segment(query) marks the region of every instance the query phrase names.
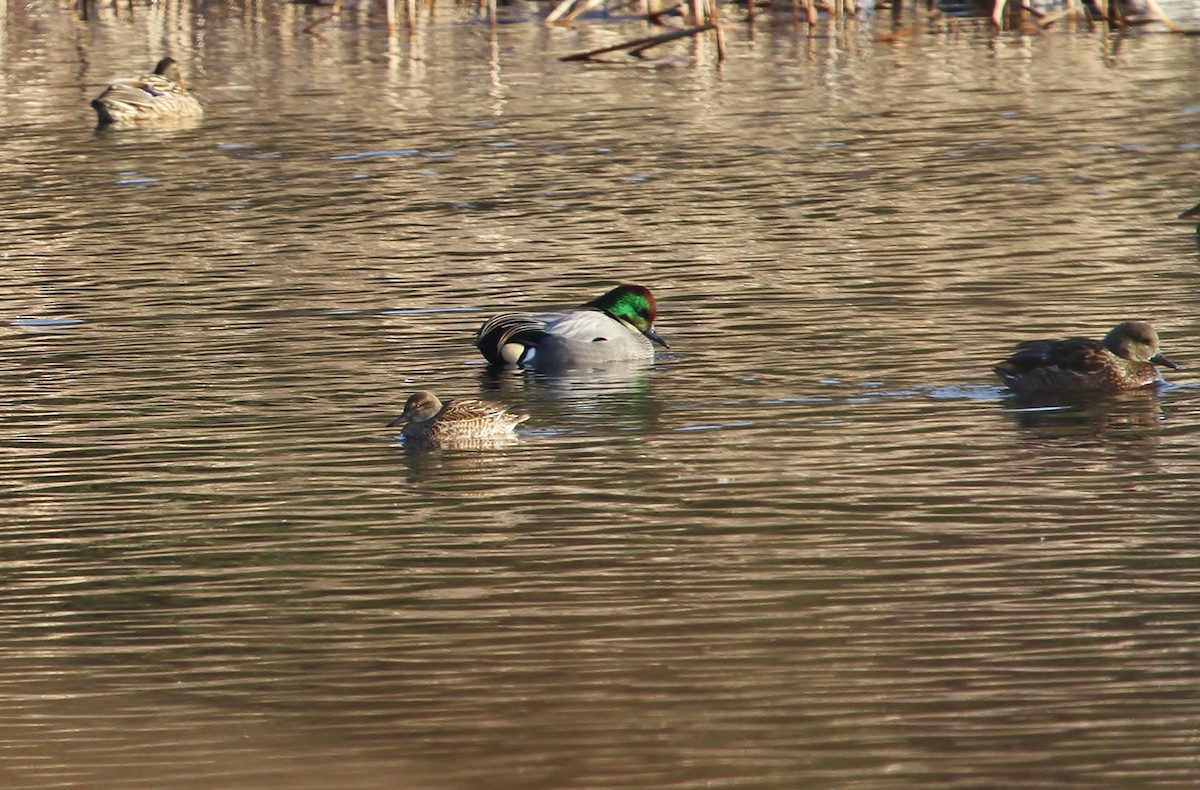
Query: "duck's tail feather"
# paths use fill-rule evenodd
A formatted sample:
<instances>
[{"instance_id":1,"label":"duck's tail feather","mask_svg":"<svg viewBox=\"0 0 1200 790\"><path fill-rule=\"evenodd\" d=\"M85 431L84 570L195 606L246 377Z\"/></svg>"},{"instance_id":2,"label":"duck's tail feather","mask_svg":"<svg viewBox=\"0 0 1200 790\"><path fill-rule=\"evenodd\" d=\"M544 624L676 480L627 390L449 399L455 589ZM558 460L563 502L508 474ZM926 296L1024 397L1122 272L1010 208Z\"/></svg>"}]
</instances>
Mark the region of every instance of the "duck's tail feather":
<instances>
[{"instance_id":1,"label":"duck's tail feather","mask_svg":"<svg viewBox=\"0 0 1200 790\"><path fill-rule=\"evenodd\" d=\"M529 314L515 313L508 313L495 316L485 321L478 331L475 342L480 351L491 364L499 366L512 365L520 365L531 356L531 352L547 335L543 328L544 323Z\"/></svg>"}]
</instances>

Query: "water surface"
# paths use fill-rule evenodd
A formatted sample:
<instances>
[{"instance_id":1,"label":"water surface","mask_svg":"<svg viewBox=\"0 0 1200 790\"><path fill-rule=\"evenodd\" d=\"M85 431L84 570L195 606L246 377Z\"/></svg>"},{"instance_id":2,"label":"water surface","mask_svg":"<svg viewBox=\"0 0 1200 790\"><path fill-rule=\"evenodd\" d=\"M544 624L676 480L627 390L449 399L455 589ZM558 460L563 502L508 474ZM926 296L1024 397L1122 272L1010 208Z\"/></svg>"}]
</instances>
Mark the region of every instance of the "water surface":
<instances>
[{"instance_id":1,"label":"water surface","mask_svg":"<svg viewBox=\"0 0 1200 790\"><path fill-rule=\"evenodd\" d=\"M829 23L812 39L780 20L728 24L730 60L715 69L710 42L678 45L653 65L558 63L557 56L644 33L637 24L484 25L451 13L389 39L375 9L301 33L319 11L293 6L209 8L202 18L171 6L77 23L50 7L8 13L1 64L5 211L0 218L4 533L0 606L0 781L11 787L1181 787L1196 786L1198 584L1197 249L1190 225L1173 218L1197 199L1197 40L1064 29L1036 37L995 36L973 23L878 45L887 20ZM490 374L469 339L496 309L577 305L623 280L654 288L669 349L651 366L569 378ZM1102 333L1127 316L1153 319L1178 370L1167 387L1084 411L1028 411L1007 400L989 368L1020 338ZM493 452L409 452L383 427L415 388L502 401L531 414L516 445ZM144 71L165 49L178 58L209 112L191 128L96 133L87 102L112 75Z\"/></svg>"}]
</instances>

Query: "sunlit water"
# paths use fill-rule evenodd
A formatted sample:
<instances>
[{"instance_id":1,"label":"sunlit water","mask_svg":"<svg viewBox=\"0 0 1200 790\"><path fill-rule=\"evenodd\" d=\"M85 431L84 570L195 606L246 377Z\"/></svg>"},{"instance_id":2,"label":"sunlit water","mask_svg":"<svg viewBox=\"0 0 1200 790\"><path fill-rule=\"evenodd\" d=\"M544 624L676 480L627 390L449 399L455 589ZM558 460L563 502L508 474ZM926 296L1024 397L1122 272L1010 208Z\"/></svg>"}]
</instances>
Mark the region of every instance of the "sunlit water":
<instances>
[{"instance_id":1,"label":"sunlit water","mask_svg":"<svg viewBox=\"0 0 1200 790\"><path fill-rule=\"evenodd\" d=\"M710 40L665 48L655 65L558 63L557 56L643 34L642 26L596 20L560 30L529 22L489 27L449 13L389 40L378 7L301 33L322 12L300 7L210 8L202 20L169 6L126 13L77 24L51 7L11 9L3 24L0 255L3 552L0 556L0 784L6 787L855 787L1192 787L1200 783L1200 494L1198 256L1192 227L1174 216L1199 198L1197 39L1060 29L1038 37L994 36L974 23L876 44L888 20L829 23L812 39L782 16L748 29L731 8L728 63L717 70ZM490 374L469 342L481 320L497 309L577 305L621 281L646 283L659 296L659 329L673 345L654 365L577 379ZM1022 410L1005 398L989 367L1023 337L1103 333L1119 318L1152 318L1180 369L1167 387L1080 412ZM491 452L409 452L384 427L414 388L498 400L531 414L516 445ZM191 128L95 133L88 101L112 75L145 71L167 47L209 109Z\"/></svg>"}]
</instances>

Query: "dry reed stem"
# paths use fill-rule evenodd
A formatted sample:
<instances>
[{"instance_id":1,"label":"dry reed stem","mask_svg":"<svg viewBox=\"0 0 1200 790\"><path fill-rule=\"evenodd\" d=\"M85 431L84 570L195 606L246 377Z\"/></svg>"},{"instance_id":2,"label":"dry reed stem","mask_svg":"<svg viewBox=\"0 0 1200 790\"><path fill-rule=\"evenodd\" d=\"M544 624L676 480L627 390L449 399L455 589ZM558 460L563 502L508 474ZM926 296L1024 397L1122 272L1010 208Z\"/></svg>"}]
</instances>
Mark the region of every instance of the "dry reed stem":
<instances>
[{"instance_id":1,"label":"dry reed stem","mask_svg":"<svg viewBox=\"0 0 1200 790\"><path fill-rule=\"evenodd\" d=\"M717 50L717 60L718 64L724 63L726 56L726 51L723 31L720 25L719 11L719 7L716 0L707 0L707 12L706 21L713 26Z\"/></svg>"},{"instance_id":2,"label":"dry reed stem","mask_svg":"<svg viewBox=\"0 0 1200 790\"><path fill-rule=\"evenodd\" d=\"M582 14L595 8L603 6L605 0L586 0L583 5L570 13L567 18L567 21L572 21Z\"/></svg>"},{"instance_id":3,"label":"dry reed stem","mask_svg":"<svg viewBox=\"0 0 1200 790\"><path fill-rule=\"evenodd\" d=\"M1007 0L995 0L993 8L992 19L994 26L998 29L1002 29L1003 25L1003 16L1005 8L1007 4Z\"/></svg>"},{"instance_id":4,"label":"dry reed stem","mask_svg":"<svg viewBox=\"0 0 1200 790\"><path fill-rule=\"evenodd\" d=\"M1177 25L1168 17L1155 0L1146 0L1147 7L1171 32L1176 33L1182 32L1182 29Z\"/></svg>"},{"instance_id":5,"label":"dry reed stem","mask_svg":"<svg viewBox=\"0 0 1200 790\"><path fill-rule=\"evenodd\" d=\"M588 60L597 55L623 50L628 50L628 55L639 56L645 50L655 46L682 38L697 35L701 33L716 29L716 25L707 24L700 26L679 30L653 36L640 37L617 44L580 53L576 53L560 57L559 61L573 61Z\"/></svg>"},{"instance_id":6,"label":"dry reed stem","mask_svg":"<svg viewBox=\"0 0 1200 790\"><path fill-rule=\"evenodd\" d=\"M562 0L546 17L543 21L546 25L554 23L573 5L575 0Z\"/></svg>"}]
</instances>

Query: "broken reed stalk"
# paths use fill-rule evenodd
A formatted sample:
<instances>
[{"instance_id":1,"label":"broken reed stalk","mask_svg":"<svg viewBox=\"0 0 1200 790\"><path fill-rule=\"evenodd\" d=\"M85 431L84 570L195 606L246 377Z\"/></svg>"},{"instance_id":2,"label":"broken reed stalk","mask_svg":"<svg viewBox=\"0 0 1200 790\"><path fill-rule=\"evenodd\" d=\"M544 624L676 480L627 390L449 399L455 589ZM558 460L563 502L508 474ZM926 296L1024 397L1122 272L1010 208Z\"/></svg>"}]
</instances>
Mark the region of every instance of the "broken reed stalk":
<instances>
[{"instance_id":1,"label":"broken reed stalk","mask_svg":"<svg viewBox=\"0 0 1200 790\"><path fill-rule=\"evenodd\" d=\"M800 10L803 6L804 14L804 21L810 26L810 34L812 27L816 24L818 17L815 0L792 0L792 24L798 26L800 22Z\"/></svg>"},{"instance_id":2,"label":"broken reed stalk","mask_svg":"<svg viewBox=\"0 0 1200 790\"><path fill-rule=\"evenodd\" d=\"M555 22L566 13L574 3L575 0L561 0L561 1L544 20L544 24L549 25Z\"/></svg>"},{"instance_id":3,"label":"broken reed stalk","mask_svg":"<svg viewBox=\"0 0 1200 790\"><path fill-rule=\"evenodd\" d=\"M616 51L628 50L629 54L638 56L648 48L679 39L700 34L717 28L716 24L706 24L700 26L668 32L663 34L636 38L617 44L580 53L576 53L560 57L560 61L575 61L588 60L598 55Z\"/></svg>"},{"instance_id":4,"label":"broken reed stalk","mask_svg":"<svg viewBox=\"0 0 1200 790\"><path fill-rule=\"evenodd\" d=\"M1003 17L1007 0L994 0L992 19L993 25L998 29L1002 29L1003 25Z\"/></svg>"},{"instance_id":5,"label":"broken reed stalk","mask_svg":"<svg viewBox=\"0 0 1200 790\"><path fill-rule=\"evenodd\" d=\"M1181 28L1172 21L1163 11L1155 0L1146 0L1147 7L1171 32L1176 33L1182 32Z\"/></svg>"},{"instance_id":6,"label":"broken reed stalk","mask_svg":"<svg viewBox=\"0 0 1200 790\"><path fill-rule=\"evenodd\" d=\"M603 4L606 0L585 0L581 3L576 0L562 0L546 18L543 23L548 26L561 20L565 23L569 23L582 14Z\"/></svg>"},{"instance_id":7,"label":"broken reed stalk","mask_svg":"<svg viewBox=\"0 0 1200 790\"><path fill-rule=\"evenodd\" d=\"M716 0L705 0L706 10L705 22L713 26L717 51L717 60L719 64L725 63L726 55L725 42L722 29L720 25L719 12L719 7Z\"/></svg>"}]
</instances>

